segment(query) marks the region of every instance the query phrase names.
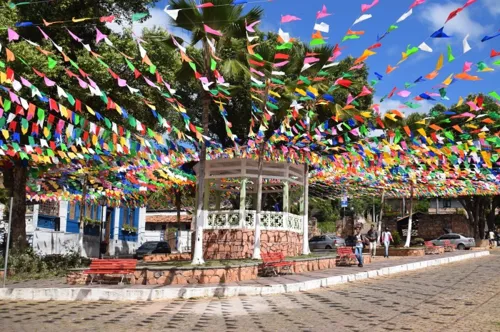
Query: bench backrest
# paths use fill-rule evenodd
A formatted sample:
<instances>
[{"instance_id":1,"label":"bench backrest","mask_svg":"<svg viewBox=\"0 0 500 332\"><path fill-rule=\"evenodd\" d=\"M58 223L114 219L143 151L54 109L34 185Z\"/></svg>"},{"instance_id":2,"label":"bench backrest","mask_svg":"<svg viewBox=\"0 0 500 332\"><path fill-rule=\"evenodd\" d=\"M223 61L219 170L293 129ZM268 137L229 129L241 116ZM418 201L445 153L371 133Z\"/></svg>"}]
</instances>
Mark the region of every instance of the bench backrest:
<instances>
[{"instance_id":1,"label":"bench backrest","mask_svg":"<svg viewBox=\"0 0 500 332\"><path fill-rule=\"evenodd\" d=\"M337 249L337 253L340 255L352 254L353 252L352 248L348 247L338 247Z\"/></svg>"},{"instance_id":2,"label":"bench backrest","mask_svg":"<svg viewBox=\"0 0 500 332\"><path fill-rule=\"evenodd\" d=\"M426 247L432 247L435 245L430 241L425 241L424 243Z\"/></svg>"},{"instance_id":3,"label":"bench backrest","mask_svg":"<svg viewBox=\"0 0 500 332\"><path fill-rule=\"evenodd\" d=\"M281 252L277 252L273 253L263 253L262 252L261 257L264 263L271 263L280 262L284 260L284 254Z\"/></svg>"},{"instance_id":4,"label":"bench backrest","mask_svg":"<svg viewBox=\"0 0 500 332\"><path fill-rule=\"evenodd\" d=\"M133 259L93 259L90 265L90 269L99 269L122 270L131 270L135 269L137 264L137 260Z\"/></svg>"}]
</instances>

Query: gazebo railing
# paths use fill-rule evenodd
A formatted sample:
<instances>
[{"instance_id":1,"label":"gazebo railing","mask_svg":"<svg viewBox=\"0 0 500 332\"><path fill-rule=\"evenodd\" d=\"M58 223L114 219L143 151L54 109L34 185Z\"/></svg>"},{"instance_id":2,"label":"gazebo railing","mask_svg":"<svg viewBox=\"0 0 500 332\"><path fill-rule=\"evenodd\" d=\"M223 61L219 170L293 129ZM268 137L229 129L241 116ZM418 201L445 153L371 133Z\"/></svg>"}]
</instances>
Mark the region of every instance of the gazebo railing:
<instances>
[{"instance_id":1,"label":"gazebo railing","mask_svg":"<svg viewBox=\"0 0 500 332\"><path fill-rule=\"evenodd\" d=\"M255 230L256 210L245 210L244 212L243 220L239 210L224 210L220 211L209 211L204 228L207 229L246 229ZM303 232L303 216L301 216L285 212L261 211L261 230L276 230L289 231L301 233Z\"/></svg>"}]
</instances>

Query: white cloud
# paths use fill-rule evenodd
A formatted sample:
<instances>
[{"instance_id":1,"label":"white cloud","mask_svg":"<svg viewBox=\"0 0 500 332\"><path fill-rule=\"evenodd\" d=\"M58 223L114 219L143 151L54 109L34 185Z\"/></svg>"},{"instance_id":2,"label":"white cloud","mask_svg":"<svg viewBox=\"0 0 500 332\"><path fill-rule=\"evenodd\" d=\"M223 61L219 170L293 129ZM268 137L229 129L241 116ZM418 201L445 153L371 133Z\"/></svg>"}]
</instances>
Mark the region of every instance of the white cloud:
<instances>
[{"instance_id":1,"label":"white cloud","mask_svg":"<svg viewBox=\"0 0 500 332\"><path fill-rule=\"evenodd\" d=\"M374 96L374 103L380 104L380 110L381 114L385 114L388 110L398 110L407 115L417 112L418 113L428 113L434 105L427 100L423 100L418 102L421 106L420 108L414 109L409 108L404 105L404 103L402 102L411 101L411 99L406 99L403 101L396 99L386 99L381 103L377 102L382 98L379 96ZM405 106L404 108L400 108L400 106Z\"/></svg>"},{"instance_id":2,"label":"white cloud","mask_svg":"<svg viewBox=\"0 0 500 332\"><path fill-rule=\"evenodd\" d=\"M494 16L500 15L500 4L498 0L483 0L483 4L488 10L488 12Z\"/></svg>"},{"instance_id":3,"label":"white cloud","mask_svg":"<svg viewBox=\"0 0 500 332\"><path fill-rule=\"evenodd\" d=\"M470 34L471 38L475 38L483 35L486 30L482 24L473 20L470 15L470 9L468 8L461 12L454 18L446 24L444 31L446 34L454 36L465 37L465 35ZM425 12L424 10L420 16L420 17L424 22L428 23L429 28L432 32L443 26L450 13L463 5L463 4L452 2L442 4L430 4ZM490 0L494 2L498 5L498 0Z\"/></svg>"}]
</instances>

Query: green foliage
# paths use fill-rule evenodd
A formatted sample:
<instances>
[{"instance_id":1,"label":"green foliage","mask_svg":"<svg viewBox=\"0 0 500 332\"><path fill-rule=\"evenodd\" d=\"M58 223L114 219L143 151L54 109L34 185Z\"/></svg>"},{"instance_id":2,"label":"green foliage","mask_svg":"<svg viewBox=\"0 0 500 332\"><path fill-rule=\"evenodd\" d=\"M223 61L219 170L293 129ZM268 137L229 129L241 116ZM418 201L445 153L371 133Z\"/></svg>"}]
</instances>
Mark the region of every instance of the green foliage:
<instances>
[{"instance_id":1,"label":"green foliage","mask_svg":"<svg viewBox=\"0 0 500 332\"><path fill-rule=\"evenodd\" d=\"M322 234L335 233L336 231L336 222L328 221L324 222L318 222L317 225L318 229L320 230Z\"/></svg>"},{"instance_id":2,"label":"green foliage","mask_svg":"<svg viewBox=\"0 0 500 332\"><path fill-rule=\"evenodd\" d=\"M123 227L123 232L128 233L137 233L137 228L129 225L128 224L124 224Z\"/></svg>"},{"instance_id":3,"label":"green foliage","mask_svg":"<svg viewBox=\"0 0 500 332\"><path fill-rule=\"evenodd\" d=\"M419 199L419 200L415 202L415 206L413 208L413 213L420 212L424 213L428 213L428 212L430 205L429 200L425 199Z\"/></svg>"},{"instance_id":4,"label":"green foliage","mask_svg":"<svg viewBox=\"0 0 500 332\"><path fill-rule=\"evenodd\" d=\"M401 245L402 242L401 237L398 231L396 230L392 231L391 233L393 240L393 242L395 246Z\"/></svg>"},{"instance_id":5,"label":"green foliage","mask_svg":"<svg viewBox=\"0 0 500 332\"><path fill-rule=\"evenodd\" d=\"M100 225L101 223L101 221L89 218L84 218L84 224L87 226L96 227Z\"/></svg>"},{"instance_id":6,"label":"green foliage","mask_svg":"<svg viewBox=\"0 0 500 332\"><path fill-rule=\"evenodd\" d=\"M336 233L336 223L340 216L338 208L334 208L331 200L327 199L311 198L309 202L309 216L316 218L318 222L317 225L319 230L323 233Z\"/></svg>"},{"instance_id":7,"label":"green foliage","mask_svg":"<svg viewBox=\"0 0 500 332\"><path fill-rule=\"evenodd\" d=\"M16 279L34 279L47 278L66 275L68 269L74 268L87 267L90 263L90 259L82 257L76 252L74 251L64 255L53 255L39 256L30 246L26 249L21 251L14 249L9 254L9 270L13 272ZM0 258L0 266L4 266L5 259L2 255Z\"/></svg>"},{"instance_id":8,"label":"green foliage","mask_svg":"<svg viewBox=\"0 0 500 332\"><path fill-rule=\"evenodd\" d=\"M424 245L425 241L424 239L420 238L416 238L412 239L410 243L412 247L413 246L420 246Z\"/></svg>"}]
</instances>

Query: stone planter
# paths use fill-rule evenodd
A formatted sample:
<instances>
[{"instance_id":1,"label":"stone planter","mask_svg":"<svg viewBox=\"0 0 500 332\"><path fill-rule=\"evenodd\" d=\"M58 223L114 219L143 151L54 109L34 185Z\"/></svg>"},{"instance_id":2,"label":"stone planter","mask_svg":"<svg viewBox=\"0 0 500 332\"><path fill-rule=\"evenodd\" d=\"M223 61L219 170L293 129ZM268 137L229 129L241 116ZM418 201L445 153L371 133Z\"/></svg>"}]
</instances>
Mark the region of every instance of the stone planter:
<instances>
[{"instance_id":1,"label":"stone planter","mask_svg":"<svg viewBox=\"0 0 500 332\"><path fill-rule=\"evenodd\" d=\"M191 259L191 253L174 253L170 254L157 254L145 255L143 259L144 262L159 262L180 261L186 261Z\"/></svg>"}]
</instances>

